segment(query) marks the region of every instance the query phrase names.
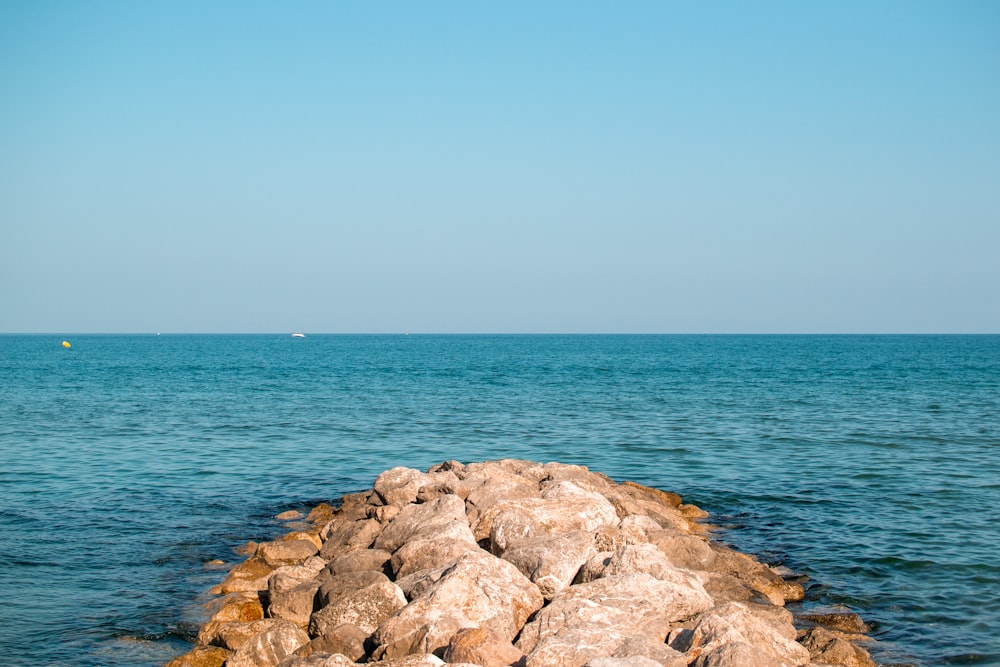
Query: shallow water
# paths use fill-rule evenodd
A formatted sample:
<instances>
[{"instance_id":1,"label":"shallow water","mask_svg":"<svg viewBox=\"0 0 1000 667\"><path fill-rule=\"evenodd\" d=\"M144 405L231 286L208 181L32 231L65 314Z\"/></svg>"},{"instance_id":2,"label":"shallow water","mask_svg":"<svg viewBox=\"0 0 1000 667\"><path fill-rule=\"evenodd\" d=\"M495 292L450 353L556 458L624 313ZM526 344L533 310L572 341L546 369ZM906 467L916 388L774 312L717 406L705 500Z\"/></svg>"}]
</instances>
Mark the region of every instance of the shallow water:
<instances>
[{"instance_id":1,"label":"shallow water","mask_svg":"<svg viewBox=\"0 0 1000 667\"><path fill-rule=\"evenodd\" d=\"M609 475L673 490L713 513L734 545L811 576L806 605L846 605L877 625L875 655L882 663L1000 665L1000 336L307 336L72 336L70 350L60 347L61 336L0 336L0 590L8 610L0 631L0 652L8 665L157 665L184 651L200 620L197 601L223 574L203 564L214 558L235 562L233 546L281 531L271 516L369 487L380 471L399 464L424 469L448 458L466 461L510 457L583 464Z\"/></svg>"}]
</instances>

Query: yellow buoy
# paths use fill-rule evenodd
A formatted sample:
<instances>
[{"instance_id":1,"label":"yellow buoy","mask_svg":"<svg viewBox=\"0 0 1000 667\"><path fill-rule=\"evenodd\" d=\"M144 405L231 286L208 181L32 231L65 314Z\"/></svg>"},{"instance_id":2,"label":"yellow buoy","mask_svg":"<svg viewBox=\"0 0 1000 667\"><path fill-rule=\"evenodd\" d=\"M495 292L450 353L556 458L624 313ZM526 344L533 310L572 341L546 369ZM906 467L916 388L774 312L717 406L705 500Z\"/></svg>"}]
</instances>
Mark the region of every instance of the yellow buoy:
<instances>
[{"instance_id":1,"label":"yellow buoy","mask_svg":"<svg viewBox=\"0 0 1000 667\"><path fill-rule=\"evenodd\" d=\"M71 344L67 341L63 340L65 341L62 341L62 346L65 348L70 348L71 346Z\"/></svg>"}]
</instances>

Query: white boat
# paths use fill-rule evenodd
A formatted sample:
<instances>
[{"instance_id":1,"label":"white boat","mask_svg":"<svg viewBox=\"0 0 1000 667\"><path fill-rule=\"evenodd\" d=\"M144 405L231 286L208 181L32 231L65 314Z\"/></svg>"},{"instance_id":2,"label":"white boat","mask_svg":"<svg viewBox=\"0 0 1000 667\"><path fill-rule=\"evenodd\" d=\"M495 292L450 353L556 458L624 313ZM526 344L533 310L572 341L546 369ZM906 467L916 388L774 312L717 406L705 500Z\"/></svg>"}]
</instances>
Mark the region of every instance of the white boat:
<instances>
[{"instance_id":1,"label":"white boat","mask_svg":"<svg viewBox=\"0 0 1000 667\"><path fill-rule=\"evenodd\" d=\"M294 338L303 338L306 336L302 333L294 333L290 335Z\"/></svg>"}]
</instances>

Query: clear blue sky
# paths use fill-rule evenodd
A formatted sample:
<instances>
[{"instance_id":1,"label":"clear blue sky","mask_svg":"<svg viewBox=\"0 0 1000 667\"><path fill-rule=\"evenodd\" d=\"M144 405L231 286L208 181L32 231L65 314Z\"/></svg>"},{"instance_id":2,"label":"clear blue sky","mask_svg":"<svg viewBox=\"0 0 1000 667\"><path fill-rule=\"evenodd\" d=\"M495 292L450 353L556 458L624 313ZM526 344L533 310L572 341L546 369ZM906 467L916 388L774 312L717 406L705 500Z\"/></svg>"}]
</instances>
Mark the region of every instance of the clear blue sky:
<instances>
[{"instance_id":1,"label":"clear blue sky","mask_svg":"<svg viewBox=\"0 0 1000 667\"><path fill-rule=\"evenodd\" d=\"M1000 1L761 2L60 2L0 2L0 332L1000 332Z\"/></svg>"}]
</instances>

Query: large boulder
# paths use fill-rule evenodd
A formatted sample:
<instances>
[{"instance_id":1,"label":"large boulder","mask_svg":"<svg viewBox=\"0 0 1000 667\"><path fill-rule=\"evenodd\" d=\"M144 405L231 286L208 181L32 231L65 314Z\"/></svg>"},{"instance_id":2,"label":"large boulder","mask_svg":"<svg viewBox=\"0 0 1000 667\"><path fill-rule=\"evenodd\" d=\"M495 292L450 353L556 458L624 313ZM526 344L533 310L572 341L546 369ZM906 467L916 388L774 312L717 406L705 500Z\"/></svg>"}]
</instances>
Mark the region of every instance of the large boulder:
<instances>
[{"instance_id":1,"label":"large boulder","mask_svg":"<svg viewBox=\"0 0 1000 667\"><path fill-rule=\"evenodd\" d=\"M276 622L265 630L247 639L226 662L226 667L275 667L285 658L291 655L299 648L309 643L310 638L304 631L293 623L280 619L275 618Z\"/></svg>"},{"instance_id":2,"label":"large boulder","mask_svg":"<svg viewBox=\"0 0 1000 667\"><path fill-rule=\"evenodd\" d=\"M381 473L376 479L373 488L385 505L404 505L415 502L420 488L429 484L433 484L433 479L428 475L417 470L403 467L396 467Z\"/></svg>"},{"instance_id":3,"label":"large boulder","mask_svg":"<svg viewBox=\"0 0 1000 667\"><path fill-rule=\"evenodd\" d=\"M469 551L447 566L436 581L432 583L405 607L380 626L373 636L376 647L373 656L376 660L397 658L411 654L430 653L444 649L453 635L463 628L483 627L494 631L509 641L513 640L529 616L541 608L544 600L539 590L512 565L482 552Z\"/></svg>"},{"instance_id":4,"label":"large boulder","mask_svg":"<svg viewBox=\"0 0 1000 667\"><path fill-rule=\"evenodd\" d=\"M258 546L257 555L272 567L279 567L285 565L297 565L303 563L310 557L318 553L319 549L311 539L297 539L295 540L283 540L262 543Z\"/></svg>"},{"instance_id":5,"label":"large boulder","mask_svg":"<svg viewBox=\"0 0 1000 667\"><path fill-rule=\"evenodd\" d=\"M743 644L752 647L752 651L735 646L720 652L720 657L711 660L722 660L722 655L728 655L738 649L741 655L761 652L769 656L773 667L796 667L810 662L809 651L794 640L795 630L789 619L784 622L776 615L755 613L752 607L740 603L730 602L714 608L701 616L690 632L681 635L672 647L685 653L692 659L715 653L728 644ZM718 662L720 666L726 663Z\"/></svg>"},{"instance_id":6,"label":"large boulder","mask_svg":"<svg viewBox=\"0 0 1000 667\"><path fill-rule=\"evenodd\" d=\"M334 629L344 624L353 624L369 635L383 622L407 604L403 591L394 583L386 580L376 582L362 588L346 591L332 599L323 607L314 613L309 621L309 633L314 636L323 636L328 634Z\"/></svg>"},{"instance_id":7,"label":"large boulder","mask_svg":"<svg viewBox=\"0 0 1000 667\"><path fill-rule=\"evenodd\" d=\"M443 659L448 663L468 663L485 667L506 667L516 664L524 657L522 652L514 646L509 640L492 630L480 627L460 629L450 640L442 655Z\"/></svg>"},{"instance_id":8,"label":"large boulder","mask_svg":"<svg viewBox=\"0 0 1000 667\"><path fill-rule=\"evenodd\" d=\"M553 484L542 490L540 498L503 503L495 512L490 529L491 550L497 555L502 555L511 546L528 538L577 531L594 531L603 526L615 526L619 520L613 505L599 493L584 490L571 482L562 481Z\"/></svg>"},{"instance_id":9,"label":"large boulder","mask_svg":"<svg viewBox=\"0 0 1000 667\"><path fill-rule=\"evenodd\" d=\"M427 503L406 505L384 528L374 542L374 548L394 552L406 543L419 537L430 538L440 535L446 531L450 534L461 535L460 539L465 539L471 543L475 542L465 514L465 503L456 495L445 495Z\"/></svg>"},{"instance_id":10,"label":"large boulder","mask_svg":"<svg viewBox=\"0 0 1000 667\"><path fill-rule=\"evenodd\" d=\"M551 665L582 665L592 658L611 656L628 641L637 636L648 637L662 644L672 623L710 608L713 602L695 577L675 570L669 580L657 579L645 573L610 576L570 587L557 596L524 627L516 644L526 654L528 667L547 667Z\"/></svg>"},{"instance_id":11,"label":"large boulder","mask_svg":"<svg viewBox=\"0 0 1000 667\"><path fill-rule=\"evenodd\" d=\"M538 587L545 599L550 600L561 591L571 585L579 570L595 552L591 535L582 531L573 531L567 533L552 535L542 535L526 539L507 548L503 555L503 559L513 564Z\"/></svg>"}]
</instances>

